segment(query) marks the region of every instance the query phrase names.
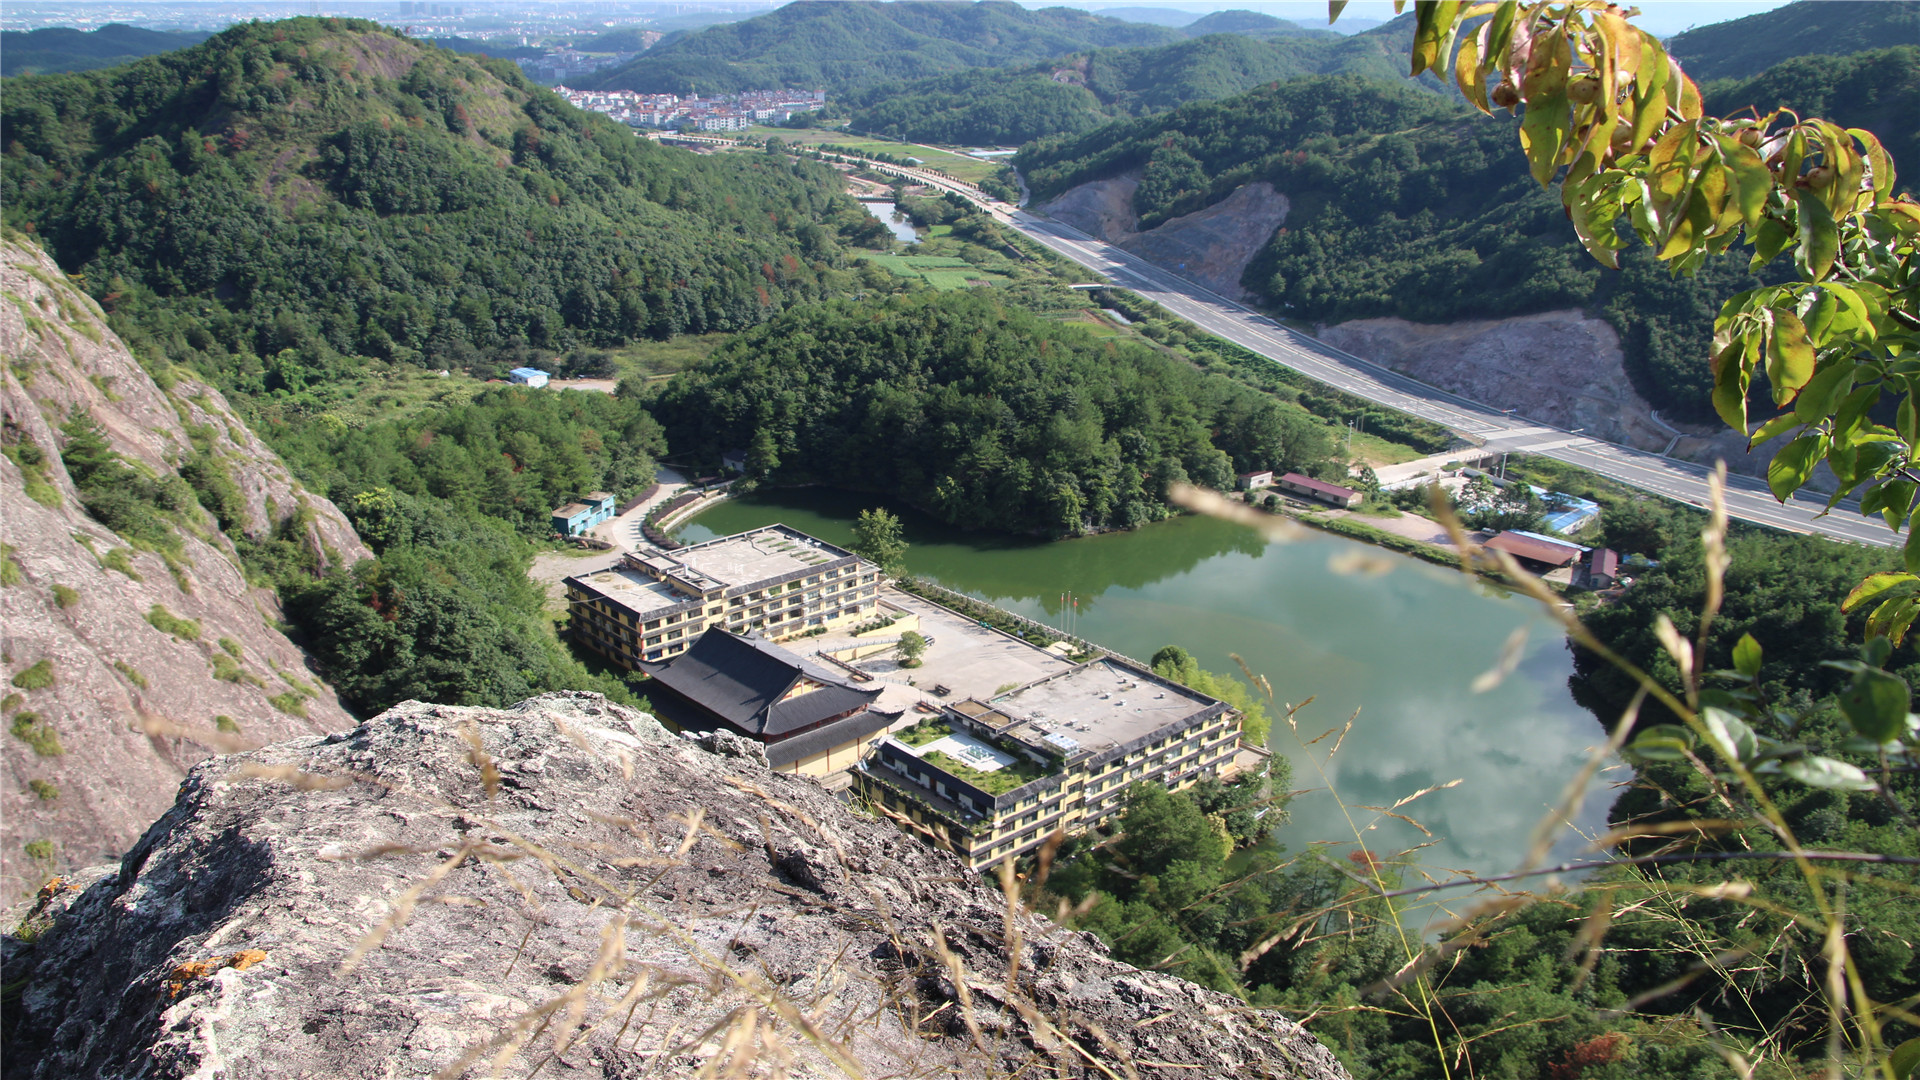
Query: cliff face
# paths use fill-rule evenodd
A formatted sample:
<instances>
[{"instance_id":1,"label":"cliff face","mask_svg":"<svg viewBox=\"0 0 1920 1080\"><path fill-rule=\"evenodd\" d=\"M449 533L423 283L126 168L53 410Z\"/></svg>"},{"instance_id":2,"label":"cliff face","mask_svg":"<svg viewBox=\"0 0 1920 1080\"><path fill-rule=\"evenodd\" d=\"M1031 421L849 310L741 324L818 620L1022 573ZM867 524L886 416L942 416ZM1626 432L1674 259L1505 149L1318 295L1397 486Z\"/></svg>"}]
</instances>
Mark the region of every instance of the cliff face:
<instances>
[{"instance_id":1,"label":"cliff face","mask_svg":"<svg viewBox=\"0 0 1920 1080\"><path fill-rule=\"evenodd\" d=\"M282 537L310 551L321 564L349 563L369 554L335 506L300 490L278 458L251 433L214 389L182 376L163 390L106 326L101 312L46 256L28 244L0 242L0 438L7 455L0 459L0 626L4 627L6 737L0 759L0 813L7 823L0 851L0 901L17 898L63 867L116 858L170 802L186 770L213 750L350 727L353 721L276 625L279 613L273 591L248 585L234 544L179 477L181 463L197 458L204 475L220 472L233 531L247 539ZM163 542L128 540L91 516L61 459L62 425L78 412L93 417L110 448L138 475L172 499Z\"/></svg>"},{"instance_id":2,"label":"cliff face","mask_svg":"<svg viewBox=\"0 0 1920 1080\"><path fill-rule=\"evenodd\" d=\"M344 734L306 738L197 766L170 810L112 872L81 890L50 889L6 949L6 970L25 987L7 1014L6 1077L364 1077L487 1074L557 1078L716 1075L1108 1076L1182 1074L1330 1079L1347 1075L1325 1048L1280 1015L1108 959L1097 941L1010 906L951 857L841 805L810 781L772 773L726 738L710 753L596 694L548 694L503 711L406 703Z\"/></svg>"}]
</instances>

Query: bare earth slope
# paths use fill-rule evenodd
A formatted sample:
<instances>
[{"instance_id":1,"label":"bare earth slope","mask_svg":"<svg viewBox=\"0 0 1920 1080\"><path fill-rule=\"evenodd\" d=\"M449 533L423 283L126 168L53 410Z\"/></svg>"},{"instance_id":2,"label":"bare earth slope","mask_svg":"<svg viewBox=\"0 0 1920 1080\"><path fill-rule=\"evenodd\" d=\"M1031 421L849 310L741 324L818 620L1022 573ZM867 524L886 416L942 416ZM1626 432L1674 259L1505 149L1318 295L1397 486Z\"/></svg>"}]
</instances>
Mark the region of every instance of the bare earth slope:
<instances>
[{"instance_id":1,"label":"bare earth slope","mask_svg":"<svg viewBox=\"0 0 1920 1080\"><path fill-rule=\"evenodd\" d=\"M1199 211L1173 218L1142 232L1132 199L1140 181L1136 173L1127 174L1079 185L1040 209L1046 214L1175 271L1228 298L1245 299L1247 295L1240 282L1248 263L1266 244L1289 213L1290 201L1265 180L1243 185L1218 202Z\"/></svg>"},{"instance_id":2,"label":"bare earth slope","mask_svg":"<svg viewBox=\"0 0 1920 1080\"><path fill-rule=\"evenodd\" d=\"M707 750L669 735L651 718L587 693L559 693L498 711L408 702L344 734L293 741L197 767L174 806L111 873L81 892L50 893L27 925L42 932L32 944L6 938L8 977L25 979L5 1060L5 1077L345 1077L463 1075L463 1061L542 1078L735 1075L992 1076L1189 1075L1344 1079L1333 1056L1289 1020L1184 982L1110 961L1096 941L1008 907L951 857L841 805L810 780L774 774L729 735ZM370 929L387 933L350 974L341 969Z\"/></svg>"},{"instance_id":3,"label":"bare earth slope","mask_svg":"<svg viewBox=\"0 0 1920 1080\"><path fill-rule=\"evenodd\" d=\"M1 436L12 455L40 463L25 470L11 458L0 458L0 536L8 563L0 596L4 649L9 738L0 741L0 811L6 826L0 849L0 902L10 902L62 868L117 858L168 804L188 767L237 738L249 745L351 726L353 721L275 623L279 615L273 592L247 585L231 542L187 494L186 513L199 525L181 529L180 554L171 561L158 552L138 550L88 515L59 458L60 426L76 410L92 414L122 458L157 477L172 477L197 436L223 465L242 498L246 532L264 537L287 519L323 562L351 562L369 554L332 503L300 491L281 461L246 428L216 391L184 376L163 391L107 328L99 310L37 247L10 241L0 245ZM179 625L169 634L149 621L154 612L199 623L197 637ZM44 662L48 684L29 672ZM228 718L227 733L215 729L215 717Z\"/></svg>"}]
</instances>

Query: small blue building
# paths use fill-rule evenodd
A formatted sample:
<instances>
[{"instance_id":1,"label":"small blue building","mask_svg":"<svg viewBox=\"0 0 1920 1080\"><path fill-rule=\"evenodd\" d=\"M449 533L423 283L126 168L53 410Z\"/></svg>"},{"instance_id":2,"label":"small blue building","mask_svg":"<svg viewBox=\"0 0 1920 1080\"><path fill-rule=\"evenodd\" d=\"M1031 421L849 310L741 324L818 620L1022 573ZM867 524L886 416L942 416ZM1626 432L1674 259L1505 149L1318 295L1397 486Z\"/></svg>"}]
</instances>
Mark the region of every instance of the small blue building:
<instances>
[{"instance_id":1,"label":"small blue building","mask_svg":"<svg viewBox=\"0 0 1920 1080\"><path fill-rule=\"evenodd\" d=\"M549 376L546 372L531 367L521 367L510 370L510 381L516 384L525 385L532 388L542 388L548 384Z\"/></svg>"},{"instance_id":2,"label":"small blue building","mask_svg":"<svg viewBox=\"0 0 1920 1080\"><path fill-rule=\"evenodd\" d=\"M600 491L588 493L581 501L569 503L553 511L551 518L553 531L563 537L571 538L583 535L595 526L613 518L617 515L616 499L612 493Z\"/></svg>"}]
</instances>

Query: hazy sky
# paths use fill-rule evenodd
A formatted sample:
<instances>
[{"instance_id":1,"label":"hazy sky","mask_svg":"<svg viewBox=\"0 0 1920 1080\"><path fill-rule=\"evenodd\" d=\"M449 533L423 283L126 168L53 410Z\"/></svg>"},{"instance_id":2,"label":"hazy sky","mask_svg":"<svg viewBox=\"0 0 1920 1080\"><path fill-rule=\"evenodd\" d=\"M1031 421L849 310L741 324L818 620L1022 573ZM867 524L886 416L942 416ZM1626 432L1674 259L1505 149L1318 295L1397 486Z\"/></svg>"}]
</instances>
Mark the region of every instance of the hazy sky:
<instances>
[{"instance_id":1,"label":"hazy sky","mask_svg":"<svg viewBox=\"0 0 1920 1080\"><path fill-rule=\"evenodd\" d=\"M1635 22L1663 38L1692 27L1730 20L1782 6L1787 0L1648 0L1637 5L1643 13ZM1313 0L1221 0L1217 2L1162 2L1158 0L1020 0L1025 7L1070 6L1095 10L1119 7L1174 8L1202 13L1219 10L1252 10L1312 26L1325 26L1327 5ZM1352 0L1341 18L1392 19L1394 6L1387 0Z\"/></svg>"}]
</instances>

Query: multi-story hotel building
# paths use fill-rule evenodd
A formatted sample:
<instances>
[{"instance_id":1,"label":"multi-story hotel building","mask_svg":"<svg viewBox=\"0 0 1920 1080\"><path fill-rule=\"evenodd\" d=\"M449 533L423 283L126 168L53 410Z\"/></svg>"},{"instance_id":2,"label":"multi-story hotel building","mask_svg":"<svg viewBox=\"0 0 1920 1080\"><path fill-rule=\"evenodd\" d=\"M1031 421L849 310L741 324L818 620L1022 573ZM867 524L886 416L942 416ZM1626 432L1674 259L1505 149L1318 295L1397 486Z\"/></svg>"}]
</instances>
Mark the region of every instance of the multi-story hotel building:
<instances>
[{"instance_id":1,"label":"multi-story hotel building","mask_svg":"<svg viewBox=\"0 0 1920 1080\"><path fill-rule=\"evenodd\" d=\"M573 638L628 669L683 653L711 626L779 641L818 628L832 628L875 615L881 574L876 566L850 552L782 525L774 525L670 551L644 546L606 569L565 579Z\"/></svg>"},{"instance_id":2,"label":"multi-story hotel building","mask_svg":"<svg viewBox=\"0 0 1920 1080\"><path fill-rule=\"evenodd\" d=\"M944 705L938 716L880 742L854 773L856 787L867 799L908 820L929 839L958 853L975 870L1034 850L1057 829L1073 834L1099 824L1122 809L1128 787L1146 780L1179 790L1205 777L1232 776L1238 754L1263 759L1267 753L1239 745L1240 714L1222 702L1115 658L1102 658L982 700L970 698Z\"/></svg>"}]
</instances>

